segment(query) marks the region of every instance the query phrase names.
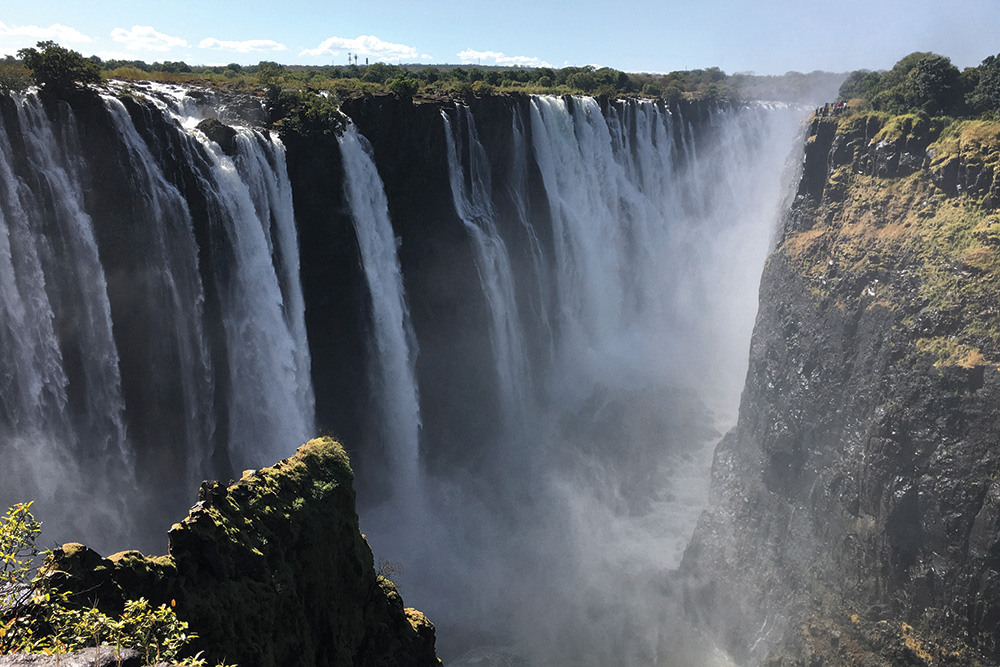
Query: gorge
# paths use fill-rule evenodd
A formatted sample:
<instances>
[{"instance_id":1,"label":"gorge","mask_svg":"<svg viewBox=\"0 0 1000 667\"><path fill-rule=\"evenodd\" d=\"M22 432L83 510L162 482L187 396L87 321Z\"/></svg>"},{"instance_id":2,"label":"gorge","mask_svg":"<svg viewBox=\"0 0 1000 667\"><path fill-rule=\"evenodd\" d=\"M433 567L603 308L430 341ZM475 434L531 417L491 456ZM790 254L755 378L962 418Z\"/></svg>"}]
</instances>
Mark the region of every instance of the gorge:
<instances>
[{"instance_id":1,"label":"gorge","mask_svg":"<svg viewBox=\"0 0 1000 667\"><path fill-rule=\"evenodd\" d=\"M438 653L448 664L610 665L849 664L931 652L941 664L989 664L995 630L995 503L988 404L996 379L989 327L967 340L961 306L925 289L938 257L915 263L909 230L871 220L881 211L939 221L961 192L988 198L997 191L989 140L932 129L814 117L804 137L799 123L812 109L766 104L728 105L516 95L414 101L389 94L345 98L343 127L269 132L267 111L252 97L147 83L74 93L61 101L37 92L0 97L0 421L0 502L34 499L53 541L83 540L104 553L132 547L159 554L166 530L191 503L202 479L229 479L284 458L319 432L336 436L351 455L361 528L383 568L399 570L400 592L436 624ZM959 283L990 273L992 217L984 213L967 232L985 252L950 260ZM904 203L878 190L899 177L916 182ZM979 322L989 321L986 293L974 293ZM967 146L990 148L977 163Z\"/></svg>"},{"instance_id":2,"label":"gorge","mask_svg":"<svg viewBox=\"0 0 1000 667\"><path fill-rule=\"evenodd\" d=\"M547 97L470 97L465 103L413 103L389 95L344 100L345 131L273 136L259 130L264 111L251 99L214 99L208 92L148 84L58 100L35 94L3 98L4 346L4 503L32 497L53 539L82 539L102 552L137 547L157 553L165 527L182 514L200 480L231 477L284 457L318 430L336 433L353 457L362 525L377 555L403 564L402 591L439 625L439 651L452 657L475 645L511 642L535 660L576 651L577 664L603 664L614 655L651 656L664 650L662 612L647 620L660 594L640 582L676 565L705 498L712 443L733 418L744 367L757 279L780 198L779 182L802 111L782 106L719 107ZM237 129L226 132L202 122L216 117ZM609 626L598 637L585 625Z\"/></svg>"}]
</instances>

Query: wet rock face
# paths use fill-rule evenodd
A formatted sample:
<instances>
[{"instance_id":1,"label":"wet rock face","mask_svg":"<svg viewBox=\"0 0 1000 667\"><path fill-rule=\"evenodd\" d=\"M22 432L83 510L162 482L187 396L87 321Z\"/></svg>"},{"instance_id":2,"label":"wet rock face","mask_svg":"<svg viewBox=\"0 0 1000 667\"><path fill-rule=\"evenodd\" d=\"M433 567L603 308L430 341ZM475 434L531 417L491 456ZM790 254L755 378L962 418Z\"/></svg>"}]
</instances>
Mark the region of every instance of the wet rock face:
<instances>
[{"instance_id":1,"label":"wet rock face","mask_svg":"<svg viewBox=\"0 0 1000 667\"><path fill-rule=\"evenodd\" d=\"M987 188L977 200L952 198L957 189L929 168L933 155L911 172L903 168L907 154L928 155L941 141L914 148L913 136L879 141L865 122L853 136L814 122L798 199L787 215L783 235L765 268L739 423L720 443L713 468L713 504L703 517L681 568L688 579L686 609L717 633L739 659L773 665L998 664L1000 636L1000 528L996 405L1000 404L996 327L983 304L998 297L995 286L975 282L994 272L988 232L976 232L985 240L960 248L941 241L938 224L945 211L958 229L978 230L993 213ZM954 263L970 254L990 258L979 275Z\"/></svg>"},{"instance_id":2,"label":"wet rock face","mask_svg":"<svg viewBox=\"0 0 1000 667\"><path fill-rule=\"evenodd\" d=\"M212 118L201 121L196 127L212 140L219 144L225 154L229 156L235 155L236 151L236 147L235 140L238 132L233 128L223 123L216 118Z\"/></svg>"},{"instance_id":3,"label":"wet rock face","mask_svg":"<svg viewBox=\"0 0 1000 667\"><path fill-rule=\"evenodd\" d=\"M189 516L169 530L169 556L150 558L132 550L104 558L82 545L65 545L54 553L49 575L62 590L72 591L80 602L98 605L105 613L119 614L125 600L145 597L155 604L176 602L175 612L200 636L195 647L213 661L260 666L439 665L434 650L434 627L420 612L406 608L391 582L375 575L371 551L358 529L351 470L342 447L327 437L305 443L293 457L258 471L246 471L241 479L229 486L206 481Z\"/></svg>"}]
</instances>

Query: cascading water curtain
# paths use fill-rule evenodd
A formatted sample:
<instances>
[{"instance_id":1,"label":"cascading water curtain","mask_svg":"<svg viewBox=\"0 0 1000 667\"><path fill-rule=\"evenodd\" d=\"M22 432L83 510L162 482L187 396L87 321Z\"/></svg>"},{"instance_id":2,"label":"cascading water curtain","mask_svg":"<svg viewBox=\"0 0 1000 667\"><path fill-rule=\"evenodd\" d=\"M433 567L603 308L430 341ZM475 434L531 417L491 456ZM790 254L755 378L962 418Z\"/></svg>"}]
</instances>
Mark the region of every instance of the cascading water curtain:
<instances>
[{"instance_id":1,"label":"cascading water curtain","mask_svg":"<svg viewBox=\"0 0 1000 667\"><path fill-rule=\"evenodd\" d=\"M782 172L801 114L788 108L728 108L689 121L656 104L630 101L602 106L592 98L535 97L511 105L511 123L491 145L481 140L475 108L460 106L441 112L454 210L464 226L487 309L497 386L506 419L495 427L491 453L476 470L442 468L434 477L421 477L426 501L419 527L394 543L405 552L407 601L427 611L436 622L444 656L453 658L483 633L482 618L491 619L486 636L540 665L686 664L708 659L676 614L662 576L677 564L706 498L712 446L734 418L756 304L755 289L780 198ZM366 530L382 534L376 521Z\"/></svg>"},{"instance_id":2,"label":"cascading water curtain","mask_svg":"<svg viewBox=\"0 0 1000 667\"><path fill-rule=\"evenodd\" d=\"M160 86L135 114L113 95L104 95L105 123L88 124L87 142L76 131L81 122L68 104L46 105L34 94L9 99L0 118L0 298L2 349L0 353L0 445L3 449L2 502L33 499L52 539L84 539L99 548L147 547L161 550L165 528L191 503L198 481L277 461L314 433L313 402L290 186L279 141L255 131L239 128L232 156L195 129L194 106L181 90ZM91 144L94 127L109 127L98 150Z\"/></svg>"}]
</instances>

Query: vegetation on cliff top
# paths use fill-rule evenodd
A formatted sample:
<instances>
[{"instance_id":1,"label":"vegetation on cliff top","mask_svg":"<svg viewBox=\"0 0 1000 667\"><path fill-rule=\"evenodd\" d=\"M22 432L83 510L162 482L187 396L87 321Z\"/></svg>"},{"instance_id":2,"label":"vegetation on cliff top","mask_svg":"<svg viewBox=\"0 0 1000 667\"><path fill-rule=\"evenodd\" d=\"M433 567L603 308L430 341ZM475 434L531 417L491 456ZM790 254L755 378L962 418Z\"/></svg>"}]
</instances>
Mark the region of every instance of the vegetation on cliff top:
<instances>
[{"instance_id":1,"label":"vegetation on cliff top","mask_svg":"<svg viewBox=\"0 0 1000 667\"><path fill-rule=\"evenodd\" d=\"M101 71L97 63L81 56L78 52L67 49L52 41L37 42L37 48L25 48L17 51L22 63L31 73L32 78L37 84L45 88L63 91L82 85L102 82Z\"/></svg>"},{"instance_id":2,"label":"vegetation on cliff top","mask_svg":"<svg viewBox=\"0 0 1000 667\"><path fill-rule=\"evenodd\" d=\"M860 70L852 72L840 88L839 101L857 100L862 108L894 114L921 113L931 116L942 115L965 117L985 115L993 119L1000 119L1000 56L989 56L978 66L959 71L948 58L931 52L915 52L899 60L891 70L883 72Z\"/></svg>"},{"instance_id":3,"label":"vegetation on cliff top","mask_svg":"<svg viewBox=\"0 0 1000 667\"><path fill-rule=\"evenodd\" d=\"M936 365L973 368L988 364L1000 365L1000 329L997 325L1000 278L1000 120L931 117L922 111L898 115L852 107L837 115L814 116L807 144L806 179L820 185L803 191L782 247L809 277L817 298L834 298L842 308L848 296L862 299L870 306L901 310L901 326L908 327L915 354L929 354Z\"/></svg>"}]
</instances>

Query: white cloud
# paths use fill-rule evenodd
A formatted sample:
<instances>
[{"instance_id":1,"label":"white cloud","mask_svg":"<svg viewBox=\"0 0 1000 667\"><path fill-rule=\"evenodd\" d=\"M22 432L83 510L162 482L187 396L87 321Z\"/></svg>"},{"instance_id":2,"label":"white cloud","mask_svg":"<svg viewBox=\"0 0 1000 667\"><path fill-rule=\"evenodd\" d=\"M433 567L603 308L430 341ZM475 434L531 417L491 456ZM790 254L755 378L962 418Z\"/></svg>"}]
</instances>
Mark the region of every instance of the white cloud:
<instances>
[{"instance_id":1,"label":"white cloud","mask_svg":"<svg viewBox=\"0 0 1000 667\"><path fill-rule=\"evenodd\" d=\"M151 26L144 26L134 25L129 31L122 28L116 28L111 32L111 36L114 41L121 43L130 51L168 51L177 47L189 47L188 43L182 38L170 36L157 31Z\"/></svg>"},{"instance_id":2,"label":"white cloud","mask_svg":"<svg viewBox=\"0 0 1000 667\"><path fill-rule=\"evenodd\" d=\"M28 37L37 41L52 40L61 44L88 43L94 41L90 37L73 28L56 23L46 28L32 25L16 26L0 22L0 36Z\"/></svg>"},{"instance_id":3,"label":"white cloud","mask_svg":"<svg viewBox=\"0 0 1000 667\"><path fill-rule=\"evenodd\" d=\"M205 49L215 49L240 53L246 53L266 51L282 51L287 50L286 46L272 40L257 40L227 41L214 38L206 38L199 43L199 47Z\"/></svg>"},{"instance_id":4,"label":"white cloud","mask_svg":"<svg viewBox=\"0 0 1000 667\"><path fill-rule=\"evenodd\" d=\"M421 59L431 59L429 55L420 53L416 48L401 44L390 43L369 35L362 35L356 38L331 37L325 40L316 49L305 49L299 54L314 56L329 55L338 56L342 51L377 60L413 61Z\"/></svg>"},{"instance_id":5,"label":"white cloud","mask_svg":"<svg viewBox=\"0 0 1000 667\"><path fill-rule=\"evenodd\" d=\"M536 57L518 56L507 56L501 52L489 51L479 51L468 49L457 54L462 63L468 64L477 63L482 63L483 60L488 61L493 61L492 64L508 66L518 65L532 67L553 67L550 64Z\"/></svg>"}]
</instances>

